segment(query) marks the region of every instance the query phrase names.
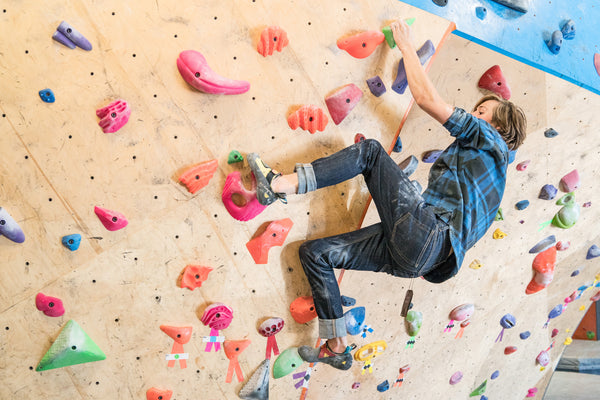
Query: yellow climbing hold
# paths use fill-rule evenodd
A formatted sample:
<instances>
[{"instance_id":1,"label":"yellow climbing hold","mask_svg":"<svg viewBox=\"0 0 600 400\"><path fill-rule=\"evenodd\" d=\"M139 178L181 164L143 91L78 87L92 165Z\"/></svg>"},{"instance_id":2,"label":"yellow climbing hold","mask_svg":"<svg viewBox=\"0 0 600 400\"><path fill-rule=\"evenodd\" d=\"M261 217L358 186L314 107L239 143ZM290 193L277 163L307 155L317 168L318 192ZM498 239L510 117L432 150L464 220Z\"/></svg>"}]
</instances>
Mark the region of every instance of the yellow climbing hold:
<instances>
[{"instance_id":1,"label":"yellow climbing hold","mask_svg":"<svg viewBox=\"0 0 600 400\"><path fill-rule=\"evenodd\" d=\"M571 337L567 337L564 342L564 345L568 345L572 344L573 340Z\"/></svg>"},{"instance_id":2,"label":"yellow climbing hold","mask_svg":"<svg viewBox=\"0 0 600 400\"><path fill-rule=\"evenodd\" d=\"M470 268L475 269L479 269L483 266L481 262L477 259L474 259L469 266Z\"/></svg>"},{"instance_id":3,"label":"yellow climbing hold","mask_svg":"<svg viewBox=\"0 0 600 400\"><path fill-rule=\"evenodd\" d=\"M580 306L579 310L582 311L586 310L585 309L585 305L581 305L583 306Z\"/></svg>"},{"instance_id":4,"label":"yellow climbing hold","mask_svg":"<svg viewBox=\"0 0 600 400\"><path fill-rule=\"evenodd\" d=\"M499 228L494 231L493 236L494 239L503 239L507 234L503 232L502 232Z\"/></svg>"}]
</instances>

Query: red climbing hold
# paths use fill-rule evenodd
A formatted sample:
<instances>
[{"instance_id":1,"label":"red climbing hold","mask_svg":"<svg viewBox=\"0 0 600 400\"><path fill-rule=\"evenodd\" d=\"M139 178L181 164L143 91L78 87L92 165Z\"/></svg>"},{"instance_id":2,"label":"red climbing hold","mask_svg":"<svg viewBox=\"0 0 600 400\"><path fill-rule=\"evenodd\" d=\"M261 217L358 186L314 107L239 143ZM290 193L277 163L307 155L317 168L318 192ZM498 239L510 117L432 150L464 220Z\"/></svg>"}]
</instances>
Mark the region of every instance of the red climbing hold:
<instances>
[{"instance_id":1,"label":"red climbing hold","mask_svg":"<svg viewBox=\"0 0 600 400\"><path fill-rule=\"evenodd\" d=\"M94 211L106 229L110 231L115 231L124 228L128 223L128 222L124 215L116 211L114 211L95 206Z\"/></svg>"},{"instance_id":2,"label":"red climbing hold","mask_svg":"<svg viewBox=\"0 0 600 400\"><path fill-rule=\"evenodd\" d=\"M510 99L511 95L511 91L507 81L506 80L503 75L500 66L494 65L483 74L479 81L478 86L481 88L492 91L506 100Z\"/></svg>"},{"instance_id":3,"label":"red climbing hold","mask_svg":"<svg viewBox=\"0 0 600 400\"><path fill-rule=\"evenodd\" d=\"M299 127L304 130L308 130L313 135L317 130L323 132L328 123L328 117L322 109L314 105L304 105L288 116L287 121L290 128L295 130Z\"/></svg>"},{"instance_id":4,"label":"red climbing hold","mask_svg":"<svg viewBox=\"0 0 600 400\"><path fill-rule=\"evenodd\" d=\"M170 400L173 392L170 390L161 390L153 387L153 388L148 389L146 393L147 400Z\"/></svg>"},{"instance_id":5,"label":"red climbing hold","mask_svg":"<svg viewBox=\"0 0 600 400\"><path fill-rule=\"evenodd\" d=\"M262 234L249 241L246 245L255 262L258 264L267 264L268 260L268 253L271 247L276 246L281 246L284 242L293 224L290 218L284 218L286 219L277 220L270 223Z\"/></svg>"},{"instance_id":6,"label":"red climbing hold","mask_svg":"<svg viewBox=\"0 0 600 400\"><path fill-rule=\"evenodd\" d=\"M338 48L347 51L352 56L359 59L365 58L372 54L375 50L385 39L385 35L379 31L367 31L348 37L338 39L337 44Z\"/></svg>"},{"instance_id":7,"label":"red climbing hold","mask_svg":"<svg viewBox=\"0 0 600 400\"><path fill-rule=\"evenodd\" d=\"M579 187L580 182L580 178L577 170L576 169L561 178L559 185L560 188L563 192L568 193L573 191Z\"/></svg>"},{"instance_id":8,"label":"red climbing hold","mask_svg":"<svg viewBox=\"0 0 600 400\"><path fill-rule=\"evenodd\" d=\"M297 323L303 324L308 322L317 317L317 316L314 304L314 300L312 296L303 296L295 299L290 305L290 311L292 316Z\"/></svg>"},{"instance_id":9,"label":"red climbing hold","mask_svg":"<svg viewBox=\"0 0 600 400\"><path fill-rule=\"evenodd\" d=\"M526 294L533 294L547 287L551 282L553 278L556 259L557 250L555 246L551 246L550 248L536 255L533 261L532 267L534 271L534 275L526 289Z\"/></svg>"},{"instance_id":10,"label":"red climbing hold","mask_svg":"<svg viewBox=\"0 0 600 400\"><path fill-rule=\"evenodd\" d=\"M199 190L207 185L217 169L218 162L215 158L214 160L207 161L196 165L183 172L179 178L179 181L185 185L190 193L195 194Z\"/></svg>"},{"instance_id":11,"label":"red climbing hold","mask_svg":"<svg viewBox=\"0 0 600 400\"><path fill-rule=\"evenodd\" d=\"M281 28L277 26L271 26L264 29L261 34L257 47L258 52L265 57L268 55L272 55L275 50L279 52L289 44L287 33Z\"/></svg>"},{"instance_id":12,"label":"red climbing hold","mask_svg":"<svg viewBox=\"0 0 600 400\"><path fill-rule=\"evenodd\" d=\"M504 354L507 355L511 354L517 351L517 347L515 346L506 346L504 350Z\"/></svg>"},{"instance_id":13,"label":"red climbing hold","mask_svg":"<svg viewBox=\"0 0 600 400\"><path fill-rule=\"evenodd\" d=\"M194 265L187 265L183 273L180 284L180 288L187 288L193 290L198 287L201 287L203 283L207 280L209 273L214 269L206 266Z\"/></svg>"},{"instance_id":14,"label":"red climbing hold","mask_svg":"<svg viewBox=\"0 0 600 400\"><path fill-rule=\"evenodd\" d=\"M361 90L355 85L351 83L337 90L331 95L325 98L325 101L330 114L335 124L337 125L343 121L356 105L357 105L363 94Z\"/></svg>"}]
</instances>

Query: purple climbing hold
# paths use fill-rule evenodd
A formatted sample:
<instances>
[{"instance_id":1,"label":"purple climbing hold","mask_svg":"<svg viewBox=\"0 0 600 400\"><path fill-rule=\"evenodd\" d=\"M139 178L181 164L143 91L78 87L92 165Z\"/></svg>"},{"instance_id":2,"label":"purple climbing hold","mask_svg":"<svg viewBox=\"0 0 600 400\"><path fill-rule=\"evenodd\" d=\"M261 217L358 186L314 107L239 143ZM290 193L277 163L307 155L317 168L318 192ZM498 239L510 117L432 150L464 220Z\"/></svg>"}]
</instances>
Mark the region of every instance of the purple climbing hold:
<instances>
[{"instance_id":1,"label":"purple climbing hold","mask_svg":"<svg viewBox=\"0 0 600 400\"><path fill-rule=\"evenodd\" d=\"M486 18L487 14L487 10L485 7L479 6L475 9L476 15L480 20L484 20Z\"/></svg>"},{"instance_id":2,"label":"purple climbing hold","mask_svg":"<svg viewBox=\"0 0 600 400\"><path fill-rule=\"evenodd\" d=\"M529 250L529 253L532 254L543 252L554 245L556 241L556 239L554 235L552 235L545 238L539 242L533 247Z\"/></svg>"},{"instance_id":3,"label":"purple climbing hold","mask_svg":"<svg viewBox=\"0 0 600 400\"><path fill-rule=\"evenodd\" d=\"M552 185L550 184L545 184L541 189L540 193L538 197L541 199L548 200L552 200L556 195L558 191L558 189Z\"/></svg>"},{"instance_id":4,"label":"purple climbing hold","mask_svg":"<svg viewBox=\"0 0 600 400\"><path fill-rule=\"evenodd\" d=\"M530 331L525 331L521 333L519 334L521 335L519 335L522 340L525 340L530 337L531 334Z\"/></svg>"},{"instance_id":5,"label":"purple climbing hold","mask_svg":"<svg viewBox=\"0 0 600 400\"><path fill-rule=\"evenodd\" d=\"M401 135L398 135L396 141L396 142L392 150L393 152L397 152L398 153L402 151L402 142L400 136Z\"/></svg>"},{"instance_id":6,"label":"purple climbing hold","mask_svg":"<svg viewBox=\"0 0 600 400\"><path fill-rule=\"evenodd\" d=\"M579 275L580 271L580 269L577 269L573 271L571 275L571 277L575 277L575 276Z\"/></svg>"},{"instance_id":7,"label":"purple climbing hold","mask_svg":"<svg viewBox=\"0 0 600 400\"><path fill-rule=\"evenodd\" d=\"M580 178L577 170L576 169L561 178L559 185L560 188L563 192L568 193L573 191L579 187L580 182Z\"/></svg>"},{"instance_id":8,"label":"purple climbing hold","mask_svg":"<svg viewBox=\"0 0 600 400\"><path fill-rule=\"evenodd\" d=\"M497 370L493 372L491 376L492 381L493 380L497 378L499 376L500 372Z\"/></svg>"},{"instance_id":9,"label":"purple climbing hold","mask_svg":"<svg viewBox=\"0 0 600 400\"><path fill-rule=\"evenodd\" d=\"M593 244L588 250L586 257L587 260L592 259L600 256L600 249L597 245Z\"/></svg>"},{"instance_id":10,"label":"purple climbing hold","mask_svg":"<svg viewBox=\"0 0 600 400\"><path fill-rule=\"evenodd\" d=\"M92 49L92 45L81 33L76 30L66 22L63 20L52 37L53 39L70 48L73 49L78 46L84 50L89 51Z\"/></svg>"},{"instance_id":11,"label":"purple climbing hold","mask_svg":"<svg viewBox=\"0 0 600 400\"><path fill-rule=\"evenodd\" d=\"M399 63L396 78L392 85L392 90L400 94L403 94L408 86L408 83L403 59L401 59ZM424 65L427 61L435 52L435 48L431 40L427 40L423 45L417 52L419 59L421 64Z\"/></svg>"},{"instance_id":12,"label":"purple climbing hold","mask_svg":"<svg viewBox=\"0 0 600 400\"><path fill-rule=\"evenodd\" d=\"M458 383L462 380L463 376L463 373L460 371L456 371L450 378L449 383L452 385L454 385Z\"/></svg>"},{"instance_id":13,"label":"purple climbing hold","mask_svg":"<svg viewBox=\"0 0 600 400\"><path fill-rule=\"evenodd\" d=\"M434 163L439 157L443 151L444 150L431 150L425 153L424 153L422 157L422 161L426 163Z\"/></svg>"},{"instance_id":14,"label":"purple climbing hold","mask_svg":"<svg viewBox=\"0 0 600 400\"><path fill-rule=\"evenodd\" d=\"M371 92L374 96L379 97L386 92L386 88L382 80L378 75L374 77L366 80L368 86Z\"/></svg>"},{"instance_id":15,"label":"purple climbing hold","mask_svg":"<svg viewBox=\"0 0 600 400\"><path fill-rule=\"evenodd\" d=\"M544 131L544 136L548 138L553 138L559 135L559 133L555 130L552 128L548 128L548 129Z\"/></svg>"},{"instance_id":16,"label":"purple climbing hold","mask_svg":"<svg viewBox=\"0 0 600 400\"><path fill-rule=\"evenodd\" d=\"M515 208L519 210L523 210L527 208L529 205L530 204L528 200L524 200L520 201L515 204Z\"/></svg>"},{"instance_id":17,"label":"purple climbing hold","mask_svg":"<svg viewBox=\"0 0 600 400\"><path fill-rule=\"evenodd\" d=\"M564 39L569 40L573 39L575 37L576 31L575 24L573 20L569 19L569 20L565 22L561 29L561 33L562 33Z\"/></svg>"},{"instance_id":18,"label":"purple climbing hold","mask_svg":"<svg viewBox=\"0 0 600 400\"><path fill-rule=\"evenodd\" d=\"M12 241L16 243L22 243L25 241L25 237L24 233L20 227L17 223L6 210L6 209L0 206L0 236L4 236Z\"/></svg>"},{"instance_id":19,"label":"purple climbing hold","mask_svg":"<svg viewBox=\"0 0 600 400\"><path fill-rule=\"evenodd\" d=\"M558 54L560 51L563 39L563 35L562 35L561 31L557 30L555 31L554 31L549 41L546 42L547 45L549 50L554 54Z\"/></svg>"},{"instance_id":20,"label":"purple climbing hold","mask_svg":"<svg viewBox=\"0 0 600 400\"><path fill-rule=\"evenodd\" d=\"M404 173L408 176L412 175L416 170L418 165L418 159L413 155L412 155L400 163L398 164Z\"/></svg>"}]
</instances>

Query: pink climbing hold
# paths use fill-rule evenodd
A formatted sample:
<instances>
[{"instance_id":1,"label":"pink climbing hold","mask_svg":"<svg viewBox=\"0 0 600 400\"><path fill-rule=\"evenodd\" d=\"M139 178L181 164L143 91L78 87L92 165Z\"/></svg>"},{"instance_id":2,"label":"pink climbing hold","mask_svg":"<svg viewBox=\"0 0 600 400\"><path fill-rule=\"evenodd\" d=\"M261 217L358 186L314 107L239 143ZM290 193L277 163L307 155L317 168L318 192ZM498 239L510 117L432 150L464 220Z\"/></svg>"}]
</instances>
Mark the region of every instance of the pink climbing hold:
<instances>
[{"instance_id":1,"label":"pink climbing hold","mask_svg":"<svg viewBox=\"0 0 600 400\"><path fill-rule=\"evenodd\" d=\"M127 123L129 119L131 111L126 101L120 99L111 103L107 106L96 110L96 115L101 119L98 124L102 128L104 133L113 133L117 131Z\"/></svg>"},{"instance_id":2,"label":"pink climbing hold","mask_svg":"<svg viewBox=\"0 0 600 400\"><path fill-rule=\"evenodd\" d=\"M193 87L202 92L210 94L224 94L228 95L247 93L250 87L250 83L242 80L235 80L223 77L212 70L209 66L205 58L200 52L193 50L187 50L180 53L177 62L178 69L184 80Z\"/></svg>"},{"instance_id":3,"label":"pink climbing hold","mask_svg":"<svg viewBox=\"0 0 600 400\"><path fill-rule=\"evenodd\" d=\"M570 241L559 241L555 246L558 251L563 251L567 250L570 246Z\"/></svg>"},{"instance_id":4,"label":"pink climbing hold","mask_svg":"<svg viewBox=\"0 0 600 400\"><path fill-rule=\"evenodd\" d=\"M530 163L531 160L525 160L517 165L516 168L518 171L522 171L526 170L526 169Z\"/></svg>"},{"instance_id":5,"label":"pink climbing hold","mask_svg":"<svg viewBox=\"0 0 600 400\"><path fill-rule=\"evenodd\" d=\"M462 380L463 376L463 373L460 371L456 371L450 378L449 383L452 385L454 385L458 383Z\"/></svg>"},{"instance_id":6,"label":"pink climbing hold","mask_svg":"<svg viewBox=\"0 0 600 400\"><path fill-rule=\"evenodd\" d=\"M35 303L36 301L36 308L41 311L46 315L52 317L58 317L64 315L65 311L62 301L58 298L47 296L40 292L36 296Z\"/></svg>"},{"instance_id":7,"label":"pink climbing hold","mask_svg":"<svg viewBox=\"0 0 600 400\"><path fill-rule=\"evenodd\" d=\"M595 53L594 58L594 65L597 73L600 77L600 53Z\"/></svg>"},{"instance_id":8,"label":"pink climbing hold","mask_svg":"<svg viewBox=\"0 0 600 400\"><path fill-rule=\"evenodd\" d=\"M115 231L124 228L128 223L126 217L122 214L118 212L95 206L94 211L106 229L110 231Z\"/></svg>"},{"instance_id":9,"label":"pink climbing hold","mask_svg":"<svg viewBox=\"0 0 600 400\"><path fill-rule=\"evenodd\" d=\"M293 224L292 220L288 218L283 219L270 222L265 231L258 236L250 240L246 245L256 264L268 264L268 253L271 248L275 246L282 246Z\"/></svg>"},{"instance_id":10,"label":"pink climbing hold","mask_svg":"<svg viewBox=\"0 0 600 400\"><path fill-rule=\"evenodd\" d=\"M526 397L531 398L531 397L535 397L538 391L538 389L534 387L535 388L532 388L528 389L528 395L527 393Z\"/></svg>"},{"instance_id":11,"label":"pink climbing hold","mask_svg":"<svg viewBox=\"0 0 600 400\"><path fill-rule=\"evenodd\" d=\"M563 192L568 193L573 191L579 187L580 182L580 178L577 170L575 169L566 175L561 179L559 184L560 188Z\"/></svg>"},{"instance_id":12,"label":"pink climbing hold","mask_svg":"<svg viewBox=\"0 0 600 400\"><path fill-rule=\"evenodd\" d=\"M364 93L354 84L350 83L342 87L329 96L325 98L326 105L333 120L336 125L340 124L358 103Z\"/></svg>"},{"instance_id":13,"label":"pink climbing hold","mask_svg":"<svg viewBox=\"0 0 600 400\"><path fill-rule=\"evenodd\" d=\"M478 83L478 86L481 88L492 91L506 100L510 99L511 95L511 91L507 81L506 80L503 75L501 69L499 65L495 65L490 68L483 74Z\"/></svg>"},{"instance_id":14,"label":"pink climbing hold","mask_svg":"<svg viewBox=\"0 0 600 400\"><path fill-rule=\"evenodd\" d=\"M227 176L224 188L222 194L222 200L226 209L234 219L241 221L247 221L253 219L262 212L263 212L266 206L260 204L256 196L256 182L253 176L252 179L252 189L249 190L245 188L241 180L241 173L238 171L234 171ZM234 201L234 196L244 202L241 204L237 204Z\"/></svg>"},{"instance_id":15,"label":"pink climbing hold","mask_svg":"<svg viewBox=\"0 0 600 400\"><path fill-rule=\"evenodd\" d=\"M206 308L201 318L201 322L206 326L208 326L213 329L220 330L226 329L232 321L233 315L233 310L225 304L216 302L212 304Z\"/></svg>"}]
</instances>

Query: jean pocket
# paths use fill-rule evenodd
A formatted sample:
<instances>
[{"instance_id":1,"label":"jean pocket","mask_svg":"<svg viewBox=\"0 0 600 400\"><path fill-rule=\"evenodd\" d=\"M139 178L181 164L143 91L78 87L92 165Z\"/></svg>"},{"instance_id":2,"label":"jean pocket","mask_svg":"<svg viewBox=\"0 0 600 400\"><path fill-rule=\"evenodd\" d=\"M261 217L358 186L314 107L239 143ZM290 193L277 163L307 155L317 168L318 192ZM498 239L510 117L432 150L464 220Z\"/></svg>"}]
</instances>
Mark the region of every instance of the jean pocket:
<instances>
[{"instance_id":1,"label":"jean pocket","mask_svg":"<svg viewBox=\"0 0 600 400\"><path fill-rule=\"evenodd\" d=\"M392 233L391 244L396 255L400 257L405 264L405 268L408 268L413 276L418 276L421 269L427 265L431 258L431 240L436 236L438 229L433 218L427 213L420 213L418 218L411 212L407 212L395 222Z\"/></svg>"}]
</instances>

